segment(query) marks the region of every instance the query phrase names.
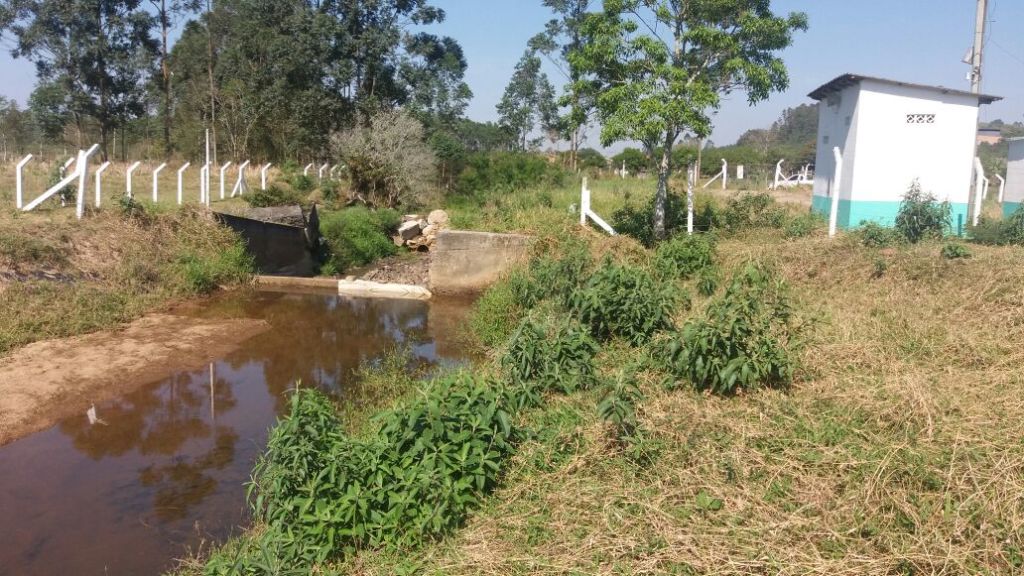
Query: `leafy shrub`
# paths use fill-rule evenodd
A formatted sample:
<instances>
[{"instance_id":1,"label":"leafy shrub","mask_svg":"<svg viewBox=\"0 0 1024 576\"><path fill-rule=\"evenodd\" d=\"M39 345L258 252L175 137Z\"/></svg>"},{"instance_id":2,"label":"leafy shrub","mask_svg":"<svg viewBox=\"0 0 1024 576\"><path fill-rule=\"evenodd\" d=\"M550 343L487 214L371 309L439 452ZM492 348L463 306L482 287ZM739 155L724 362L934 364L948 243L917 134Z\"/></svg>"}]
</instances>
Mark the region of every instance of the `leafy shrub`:
<instances>
[{"instance_id":1,"label":"leafy shrub","mask_svg":"<svg viewBox=\"0 0 1024 576\"><path fill-rule=\"evenodd\" d=\"M1001 220L991 220L983 217L978 225L970 229L972 240L980 244L993 245L1015 245L1024 246L1024 206L1008 217Z\"/></svg>"},{"instance_id":2,"label":"leafy shrub","mask_svg":"<svg viewBox=\"0 0 1024 576\"><path fill-rule=\"evenodd\" d=\"M633 237L649 248L654 246L655 240L653 228L654 200L652 199L640 209L628 204L616 211L612 215L611 224L618 233ZM666 233L670 234L675 230L686 227L687 209L685 198L670 192L667 196L665 208L665 219Z\"/></svg>"},{"instance_id":3,"label":"leafy shrub","mask_svg":"<svg viewBox=\"0 0 1024 576\"><path fill-rule=\"evenodd\" d=\"M558 317L543 322L530 318L524 319L510 340L508 348L501 361L513 384L524 387L531 394L540 395L547 391L559 391L563 393L570 393L576 390L589 388L595 379L593 359L599 348L587 332L567 317Z\"/></svg>"},{"instance_id":4,"label":"leafy shrub","mask_svg":"<svg viewBox=\"0 0 1024 576\"><path fill-rule=\"evenodd\" d=\"M541 301L550 298L560 305L568 307L573 293L584 281L593 265L591 255L585 244L577 243L563 247L561 258L544 256L531 260L525 274L512 277L512 288L517 304L526 309L533 308Z\"/></svg>"},{"instance_id":5,"label":"leafy shrub","mask_svg":"<svg viewBox=\"0 0 1024 576\"><path fill-rule=\"evenodd\" d=\"M272 432L265 456L257 463L250 491L253 516L267 525L266 540L285 565L309 567L366 548L398 548L419 544L455 529L496 485L504 464L520 437L505 408L510 400L501 387L462 374L435 381L418 396L395 409L379 415L379 433L367 438L353 438L342 433L343 427L328 399L318 392L301 389L292 396L290 413ZM233 566L229 573L248 573L260 559L254 554Z\"/></svg>"},{"instance_id":6,"label":"leafy shrub","mask_svg":"<svg viewBox=\"0 0 1024 576\"><path fill-rule=\"evenodd\" d=\"M329 248L329 262L337 271L344 271L352 267L366 265L378 259L396 254L398 250L389 236L398 226L400 219L399 214L392 210L371 210L361 205L339 211L326 213L321 218L320 226L321 234Z\"/></svg>"},{"instance_id":7,"label":"leafy shrub","mask_svg":"<svg viewBox=\"0 0 1024 576\"><path fill-rule=\"evenodd\" d=\"M312 177L299 173L293 173L287 180L291 187L295 192L308 194L314 190L316 185L314 180Z\"/></svg>"},{"instance_id":8,"label":"leafy shrub","mask_svg":"<svg viewBox=\"0 0 1024 576\"><path fill-rule=\"evenodd\" d=\"M720 278L718 268L712 267L701 270L697 283L697 289L699 294L706 297L713 295L718 289Z\"/></svg>"},{"instance_id":9,"label":"leafy shrub","mask_svg":"<svg viewBox=\"0 0 1024 576\"><path fill-rule=\"evenodd\" d=\"M798 337L800 329L795 323L785 283L765 266L749 264L733 278L724 295L710 304L701 319L691 321L668 343L666 351L670 373L677 378L689 380L697 389L725 395L762 386L784 386L791 382L796 363L795 354L800 345Z\"/></svg>"},{"instance_id":10,"label":"leafy shrub","mask_svg":"<svg viewBox=\"0 0 1024 576\"><path fill-rule=\"evenodd\" d=\"M246 202L252 207L271 207L301 204L303 199L302 195L289 188L279 185L271 185L267 190L256 190L243 196Z\"/></svg>"},{"instance_id":11,"label":"leafy shrub","mask_svg":"<svg viewBox=\"0 0 1024 576\"><path fill-rule=\"evenodd\" d=\"M894 223L894 229L909 242L916 243L925 239L942 239L952 226L951 207L948 202L937 202L937 198L931 193L924 193L916 179L905 194Z\"/></svg>"},{"instance_id":12,"label":"leafy shrub","mask_svg":"<svg viewBox=\"0 0 1024 576\"><path fill-rule=\"evenodd\" d=\"M653 258L653 268L666 278L675 278L688 279L715 265L716 246L714 237L708 234L699 234L691 236L680 234L658 246Z\"/></svg>"},{"instance_id":13,"label":"leafy shrub","mask_svg":"<svg viewBox=\"0 0 1024 576\"><path fill-rule=\"evenodd\" d=\"M673 325L672 316L673 309L679 300L671 289L651 275L646 269L614 264L607 260L572 297L572 308L579 320L590 329L596 339L605 340L620 336L635 345L643 345L658 331L670 329Z\"/></svg>"},{"instance_id":14,"label":"leafy shrub","mask_svg":"<svg viewBox=\"0 0 1024 576\"><path fill-rule=\"evenodd\" d=\"M789 220L786 210L776 202L772 196L762 192L763 193L743 194L729 199L726 207L721 214L722 226L731 231L762 228L782 229Z\"/></svg>"},{"instance_id":15,"label":"leafy shrub","mask_svg":"<svg viewBox=\"0 0 1024 576\"><path fill-rule=\"evenodd\" d=\"M469 319L470 328L483 345L491 348L500 346L506 343L516 327L525 310L519 303L513 284L519 282L518 278L525 277L525 273L521 271L515 271L508 277L496 283L487 289L475 303Z\"/></svg>"},{"instance_id":16,"label":"leafy shrub","mask_svg":"<svg viewBox=\"0 0 1024 576\"><path fill-rule=\"evenodd\" d=\"M567 173L559 166L551 163L542 155L530 153L494 152L474 154L469 157L466 166L458 178L456 189L460 194L481 196L491 192L511 192L540 187L559 187L563 185Z\"/></svg>"},{"instance_id":17,"label":"leafy shrub","mask_svg":"<svg viewBox=\"0 0 1024 576\"><path fill-rule=\"evenodd\" d=\"M213 254L202 255L189 251L180 255L177 261L177 267L180 272L185 288L191 292L198 294L207 294L215 290L219 285L245 282L253 272L255 267L252 257L247 253L244 246L238 241L227 249Z\"/></svg>"},{"instance_id":18,"label":"leafy shrub","mask_svg":"<svg viewBox=\"0 0 1024 576\"><path fill-rule=\"evenodd\" d=\"M790 239L807 237L811 235L816 231L824 227L827 223L823 216L817 213L812 212L795 217L789 220L785 227L784 233L785 237Z\"/></svg>"},{"instance_id":19,"label":"leafy shrub","mask_svg":"<svg viewBox=\"0 0 1024 576\"><path fill-rule=\"evenodd\" d=\"M615 439L620 442L626 441L635 436L638 426L636 416L637 405L642 401L643 395L638 387L634 384L631 371L623 371L611 382L607 385L597 407L598 415L603 421L611 425Z\"/></svg>"},{"instance_id":20,"label":"leafy shrub","mask_svg":"<svg viewBox=\"0 0 1024 576\"><path fill-rule=\"evenodd\" d=\"M360 121L352 128L332 136L332 145L336 156L344 160L352 189L365 204L375 207L395 208L400 205L418 205L427 201L435 183L436 157L426 140L424 126L406 110L383 110L370 117L366 122Z\"/></svg>"},{"instance_id":21,"label":"leafy shrub","mask_svg":"<svg viewBox=\"0 0 1024 576\"><path fill-rule=\"evenodd\" d=\"M970 258L972 255L969 249L965 245L958 243L946 243L941 250L941 255L943 258L951 260L956 259L963 259Z\"/></svg>"},{"instance_id":22,"label":"leafy shrub","mask_svg":"<svg viewBox=\"0 0 1024 576\"><path fill-rule=\"evenodd\" d=\"M864 221L855 231L862 245L875 248L882 248L898 244L904 241L903 236L891 228L885 227L877 223L869 221Z\"/></svg>"}]
</instances>

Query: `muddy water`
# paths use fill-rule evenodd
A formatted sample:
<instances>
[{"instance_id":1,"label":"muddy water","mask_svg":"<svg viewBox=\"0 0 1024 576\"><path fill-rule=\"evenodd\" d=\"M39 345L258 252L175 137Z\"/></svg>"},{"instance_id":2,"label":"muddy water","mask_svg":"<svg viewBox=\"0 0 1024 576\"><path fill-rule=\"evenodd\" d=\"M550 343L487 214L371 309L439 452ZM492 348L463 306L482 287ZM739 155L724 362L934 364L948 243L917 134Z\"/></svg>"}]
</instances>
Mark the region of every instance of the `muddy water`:
<instances>
[{"instance_id":1,"label":"muddy water","mask_svg":"<svg viewBox=\"0 0 1024 576\"><path fill-rule=\"evenodd\" d=\"M455 339L467 307L458 303L344 299L334 295L263 293L226 296L187 313L208 317L244 317L266 319L272 328L206 368L146 384L114 401L96 406L94 422L85 414L64 420L52 428L0 448L0 575L150 575L173 567L175 559L228 537L246 523L244 484L266 441L268 429L286 406L286 392L297 379L319 386L344 401L354 368L399 344L410 348L419 362L437 364L463 361Z\"/></svg>"}]
</instances>

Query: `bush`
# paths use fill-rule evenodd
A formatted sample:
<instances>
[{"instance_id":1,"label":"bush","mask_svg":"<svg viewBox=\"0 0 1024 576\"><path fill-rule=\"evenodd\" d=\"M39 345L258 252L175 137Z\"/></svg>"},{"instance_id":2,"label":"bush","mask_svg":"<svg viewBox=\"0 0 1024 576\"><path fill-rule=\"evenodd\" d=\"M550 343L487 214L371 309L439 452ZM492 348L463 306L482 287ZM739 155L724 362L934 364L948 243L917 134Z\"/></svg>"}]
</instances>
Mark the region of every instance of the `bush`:
<instances>
[{"instance_id":1,"label":"bush","mask_svg":"<svg viewBox=\"0 0 1024 576\"><path fill-rule=\"evenodd\" d=\"M394 208L400 205L419 205L428 201L435 181L436 159L432 150L426 140L423 125L407 111L401 110L381 111L369 118L368 122L358 121L355 127L332 136L332 145L336 156L344 160L352 189L360 200L372 207Z\"/></svg>"},{"instance_id":2,"label":"bush","mask_svg":"<svg viewBox=\"0 0 1024 576\"><path fill-rule=\"evenodd\" d=\"M1024 246L1024 206L1007 218L1000 220L991 220L983 217L977 226L970 229L971 240L980 244L993 245L1015 245Z\"/></svg>"},{"instance_id":3,"label":"bush","mask_svg":"<svg viewBox=\"0 0 1024 576\"><path fill-rule=\"evenodd\" d=\"M707 269L715 266L716 245L714 237L705 233L691 236L687 235L678 235L670 240L659 245L653 257L653 268L665 278L674 278L689 279Z\"/></svg>"},{"instance_id":4,"label":"bush","mask_svg":"<svg viewBox=\"0 0 1024 576\"><path fill-rule=\"evenodd\" d=\"M188 251L179 256L176 267L179 271L184 285L187 290L196 294L207 294L213 291L222 284L235 284L245 282L256 269L252 258L247 252L239 240L227 249L213 254L200 255L194 252Z\"/></svg>"},{"instance_id":5,"label":"bush","mask_svg":"<svg viewBox=\"0 0 1024 576\"><path fill-rule=\"evenodd\" d=\"M612 215L611 225L620 234L631 236L649 248L655 246L655 238L653 228L654 202L652 198L646 205L638 209L629 204L616 211ZM666 233L670 234L680 228L685 228L687 221L687 208L685 198L670 192L667 196L665 208L665 217Z\"/></svg>"},{"instance_id":6,"label":"bush","mask_svg":"<svg viewBox=\"0 0 1024 576\"><path fill-rule=\"evenodd\" d=\"M501 362L512 383L523 388L531 398L531 403L540 404L539 396L550 391L569 393L590 387L596 378L593 359L598 350L598 346L583 328L566 317L558 316L547 320L524 319L512 337Z\"/></svg>"},{"instance_id":7,"label":"bush","mask_svg":"<svg viewBox=\"0 0 1024 576\"><path fill-rule=\"evenodd\" d=\"M785 209L776 202L772 196L766 193L756 193L752 194L743 194L736 197L730 198L725 209L720 216L724 227L731 231L761 228L782 229L788 224L789 218Z\"/></svg>"},{"instance_id":8,"label":"bush","mask_svg":"<svg viewBox=\"0 0 1024 576\"><path fill-rule=\"evenodd\" d=\"M295 192L307 194L313 191L316 185L314 180L312 177L299 173L294 173L286 180Z\"/></svg>"},{"instance_id":9,"label":"bush","mask_svg":"<svg viewBox=\"0 0 1024 576\"><path fill-rule=\"evenodd\" d=\"M800 346L799 335L800 327L795 324L786 286L772 271L760 265L749 264L735 276L723 296L709 305L703 318L689 322L682 331L670 340L665 351L671 375L688 380L699 390L725 395L762 386L774 387L787 385L791 382L796 364L796 352Z\"/></svg>"},{"instance_id":10,"label":"bush","mask_svg":"<svg viewBox=\"0 0 1024 576\"><path fill-rule=\"evenodd\" d=\"M941 256L946 259L963 259L970 258L972 255L969 249L965 245L958 243L946 243L941 250Z\"/></svg>"},{"instance_id":11,"label":"bush","mask_svg":"<svg viewBox=\"0 0 1024 576\"><path fill-rule=\"evenodd\" d=\"M812 212L795 217L789 220L785 227L784 234L786 238L791 239L807 237L826 226L827 222L823 216Z\"/></svg>"},{"instance_id":12,"label":"bush","mask_svg":"<svg viewBox=\"0 0 1024 576\"><path fill-rule=\"evenodd\" d=\"M572 309L580 321L589 328L593 336L600 340L607 340L613 337L622 337L634 345L641 345L649 341L654 334L663 330L671 329L673 308L679 300L673 290L656 279L645 269L614 264L607 259L581 288L574 293L571 300Z\"/></svg>"},{"instance_id":13,"label":"bush","mask_svg":"<svg viewBox=\"0 0 1024 576\"><path fill-rule=\"evenodd\" d=\"M551 163L542 155L530 153L495 152L474 154L468 158L467 165L459 176L456 188L459 193L465 195L483 195L494 192L511 192L540 187L559 187L563 185L567 173L559 166Z\"/></svg>"},{"instance_id":14,"label":"bush","mask_svg":"<svg viewBox=\"0 0 1024 576\"><path fill-rule=\"evenodd\" d=\"M396 254L398 250L390 236L400 222L400 215L393 210L371 210L361 205L336 212L329 212L321 217L320 227L321 233L329 249L328 263L341 273L352 267L363 266L381 258Z\"/></svg>"},{"instance_id":15,"label":"bush","mask_svg":"<svg viewBox=\"0 0 1024 576\"><path fill-rule=\"evenodd\" d=\"M301 204L303 200L302 195L288 188L278 185L271 185L267 190L256 190L243 196L249 206L258 208L267 207L283 206Z\"/></svg>"},{"instance_id":16,"label":"bush","mask_svg":"<svg viewBox=\"0 0 1024 576\"><path fill-rule=\"evenodd\" d=\"M874 222L865 221L854 232L859 238L862 245L875 248L882 248L902 243L905 240L903 236L893 229L882 226Z\"/></svg>"},{"instance_id":17,"label":"bush","mask_svg":"<svg viewBox=\"0 0 1024 576\"><path fill-rule=\"evenodd\" d=\"M919 183L915 180L905 194L898 213L895 220L894 229L910 243L916 243L925 239L942 239L952 226L951 207L947 201L939 203L932 193L923 193Z\"/></svg>"},{"instance_id":18,"label":"bush","mask_svg":"<svg viewBox=\"0 0 1024 576\"><path fill-rule=\"evenodd\" d=\"M598 415L602 420L611 426L615 440L620 443L626 443L636 436L638 426L636 415L636 407L643 399L643 394L633 382L633 376L632 371L622 371L612 382L607 385L597 407Z\"/></svg>"}]
</instances>

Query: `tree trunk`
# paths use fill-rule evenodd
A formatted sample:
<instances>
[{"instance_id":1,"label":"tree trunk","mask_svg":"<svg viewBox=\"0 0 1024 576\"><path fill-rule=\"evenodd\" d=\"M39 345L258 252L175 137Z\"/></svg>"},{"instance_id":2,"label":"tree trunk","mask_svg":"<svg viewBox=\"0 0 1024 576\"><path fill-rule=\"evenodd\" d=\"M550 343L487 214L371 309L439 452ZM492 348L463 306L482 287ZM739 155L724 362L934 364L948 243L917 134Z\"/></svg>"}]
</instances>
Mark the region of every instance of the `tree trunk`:
<instances>
[{"instance_id":1,"label":"tree trunk","mask_svg":"<svg viewBox=\"0 0 1024 576\"><path fill-rule=\"evenodd\" d=\"M164 103L163 116L163 137L165 157L169 157L171 150L171 142L170 138L171 126L171 106L170 83L170 72L168 62L168 48L169 18L166 5L166 0L161 0L160 16L161 20L162 45L161 58L162 86Z\"/></svg>"},{"instance_id":2,"label":"tree trunk","mask_svg":"<svg viewBox=\"0 0 1024 576\"><path fill-rule=\"evenodd\" d=\"M217 166L217 140L216 117L215 90L214 75L213 71L214 65L213 18L211 7L211 0L207 0L208 53L208 74L210 97L210 118L211 140L211 162Z\"/></svg>"},{"instance_id":3,"label":"tree trunk","mask_svg":"<svg viewBox=\"0 0 1024 576\"><path fill-rule=\"evenodd\" d=\"M674 131L670 130L666 133L662 156L658 171L658 185L655 198L653 220L653 229L655 240L663 240L666 236L666 210L669 180L672 168L672 149L675 139Z\"/></svg>"}]
</instances>

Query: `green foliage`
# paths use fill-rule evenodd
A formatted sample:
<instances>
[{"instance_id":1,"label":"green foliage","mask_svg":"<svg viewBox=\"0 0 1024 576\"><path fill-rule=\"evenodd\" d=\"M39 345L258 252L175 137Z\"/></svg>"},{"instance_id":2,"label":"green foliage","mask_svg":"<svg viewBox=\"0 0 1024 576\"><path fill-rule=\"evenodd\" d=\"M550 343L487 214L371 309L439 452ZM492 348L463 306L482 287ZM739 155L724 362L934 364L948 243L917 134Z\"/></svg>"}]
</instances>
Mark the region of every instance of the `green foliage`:
<instances>
[{"instance_id":1,"label":"green foliage","mask_svg":"<svg viewBox=\"0 0 1024 576\"><path fill-rule=\"evenodd\" d=\"M733 279L723 296L711 302L702 318L691 321L670 340L665 351L670 373L677 378L689 380L697 389L721 395L727 395L764 386L771 387L786 386L791 382L796 364L796 354L800 346L799 336L801 328L795 323L785 283L770 269L758 264L747 264Z\"/></svg>"},{"instance_id":2,"label":"green foliage","mask_svg":"<svg viewBox=\"0 0 1024 576\"><path fill-rule=\"evenodd\" d=\"M241 283L247 280L254 271L255 267L252 257L245 251L245 247L238 241L228 248L213 254L204 255L190 251L181 254L176 261L176 268L182 279L185 287L190 291L197 294L208 294L221 285Z\"/></svg>"},{"instance_id":3,"label":"green foliage","mask_svg":"<svg viewBox=\"0 0 1024 576\"><path fill-rule=\"evenodd\" d=\"M396 254L398 250L389 236L398 226L401 216L393 210L371 210L361 205L335 212L328 212L321 216L320 227L321 233L330 251L328 260L335 269L342 272L354 267L368 264L378 259Z\"/></svg>"},{"instance_id":4,"label":"green foliage","mask_svg":"<svg viewBox=\"0 0 1024 576\"><path fill-rule=\"evenodd\" d=\"M622 152L612 157L611 162L614 169L621 170L625 164L625 168L630 175L634 175L649 171L652 167L652 163L649 157L641 150L634 148L625 148Z\"/></svg>"},{"instance_id":5,"label":"green foliage","mask_svg":"<svg viewBox=\"0 0 1024 576\"><path fill-rule=\"evenodd\" d=\"M243 196L246 202L252 207L268 207L283 206L301 204L303 201L302 195L285 186L277 185L270 185L268 189L264 190L255 190Z\"/></svg>"},{"instance_id":6,"label":"green foliage","mask_svg":"<svg viewBox=\"0 0 1024 576\"><path fill-rule=\"evenodd\" d=\"M664 277L671 278L689 279L715 266L716 246L714 237L708 234L699 234L691 236L681 234L657 246L653 259L653 268Z\"/></svg>"},{"instance_id":7,"label":"green foliage","mask_svg":"<svg viewBox=\"0 0 1024 576\"><path fill-rule=\"evenodd\" d=\"M786 209L779 205L769 193L747 193L730 198L725 209L721 215L722 226L731 231L750 229L783 229L790 222Z\"/></svg>"},{"instance_id":8,"label":"green foliage","mask_svg":"<svg viewBox=\"0 0 1024 576\"><path fill-rule=\"evenodd\" d=\"M525 310L519 303L517 295L513 286L524 273L517 271L505 279L496 283L486 290L474 305L469 321L471 331L485 347L492 348L500 346L506 343L511 335Z\"/></svg>"},{"instance_id":9,"label":"green foliage","mask_svg":"<svg viewBox=\"0 0 1024 576\"><path fill-rule=\"evenodd\" d=\"M914 181L904 196L895 220L894 229L908 241L913 244L926 239L942 239L952 226L951 207L948 202L938 202L934 194L923 192L919 183Z\"/></svg>"},{"instance_id":10,"label":"green foliage","mask_svg":"<svg viewBox=\"0 0 1024 576\"><path fill-rule=\"evenodd\" d=\"M991 220L983 217L978 225L970 229L971 239L979 244L996 245L1002 246L1007 245L1024 246L1024 206L1003 220Z\"/></svg>"},{"instance_id":11,"label":"green foliage","mask_svg":"<svg viewBox=\"0 0 1024 576\"><path fill-rule=\"evenodd\" d=\"M612 214L612 226L619 233L633 237L649 248L654 246L656 242L653 225L655 202L653 198L640 209L628 204L616 211ZM672 193L668 193L665 205L665 227L668 234L687 229L687 209L685 197ZM695 231L709 231L720 225L720 217L711 200L706 198L697 198L695 208L694 225Z\"/></svg>"},{"instance_id":12,"label":"green foliage","mask_svg":"<svg viewBox=\"0 0 1024 576\"><path fill-rule=\"evenodd\" d=\"M624 370L612 381L605 387L602 397L597 406L598 415L601 420L611 425L615 439L620 442L628 441L636 436L638 425L636 415L637 406L643 399L643 394L633 381L633 373L629 370Z\"/></svg>"},{"instance_id":13,"label":"green foliage","mask_svg":"<svg viewBox=\"0 0 1024 576\"><path fill-rule=\"evenodd\" d=\"M502 358L501 363L513 384L523 388L527 396L534 397L532 404L540 404L539 397L549 391L557 391L568 394L577 390L589 388L596 379L593 358L598 350L598 346L586 330L565 316L557 316L541 320L525 318L511 338L507 350Z\"/></svg>"},{"instance_id":14,"label":"green foliage","mask_svg":"<svg viewBox=\"0 0 1024 576\"><path fill-rule=\"evenodd\" d=\"M537 154L523 153L494 152L485 154L474 154L468 158L465 170L460 174L456 188L461 194L470 195L492 192L512 192L538 187L558 187L563 184L566 174L559 166L551 164L543 157Z\"/></svg>"},{"instance_id":15,"label":"green foliage","mask_svg":"<svg viewBox=\"0 0 1024 576\"><path fill-rule=\"evenodd\" d=\"M542 63L540 58L533 50L527 50L517 64L500 101L496 106L501 127L515 136L516 149L522 153L537 147L544 138L530 139L530 135L538 129L544 134L558 134L561 130L561 119L558 114L558 108L555 98L555 91L546 73L542 71Z\"/></svg>"},{"instance_id":16,"label":"green foliage","mask_svg":"<svg viewBox=\"0 0 1024 576\"><path fill-rule=\"evenodd\" d=\"M496 486L505 462L522 434L512 424L507 393L499 386L461 373L433 382L417 397L378 416L379 432L365 439L347 436L330 401L317 391L299 389L292 397L290 414L273 430L266 453L256 466L250 497L255 518L268 526L260 543L288 566L306 568L368 548L399 548L418 544L445 534L462 524L465 517ZM257 552L211 563L207 573L254 573L261 559Z\"/></svg>"},{"instance_id":17,"label":"green foliage","mask_svg":"<svg viewBox=\"0 0 1024 576\"><path fill-rule=\"evenodd\" d=\"M959 243L947 243L942 247L941 254L943 258L951 260L956 259L963 259L970 258L972 255L971 251L964 245Z\"/></svg>"},{"instance_id":18,"label":"green foliage","mask_svg":"<svg viewBox=\"0 0 1024 576\"><path fill-rule=\"evenodd\" d=\"M904 237L892 228L885 227L874 222L866 221L861 223L860 227L856 229L854 233L858 236L860 241L864 246L876 248L882 248L898 244L904 242Z\"/></svg>"},{"instance_id":19,"label":"green foliage","mask_svg":"<svg viewBox=\"0 0 1024 576\"><path fill-rule=\"evenodd\" d=\"M287 178L287 182L295 192L308 194L314 190L316 185L314 179L311 177L298 172L292 174Z\"/></svg>"},{"instance_id":20,"label":"green foliage","mask_svg":"<svg viewBox=\"0 0 1024 576\"><path fill-rule=\"evenodd\" d=\"M817 213L810 212L790 219L784 230L785 237L791 239L807 237L824 228L828 224L823 216Z\"/></svg>"},{"instance_id":21,"label":"green foliage","mask_svg":"<svg viewBox=\"0 0 1024 576\"><path fill-rule=\"evenodd\" d=\"M718 289L720 279L718 267L710 267L702 270L698 276L697 287L698 293L706 297L712 296Z\"/></svg>"},{"instance_id":22,"label":"green foliage","mask_svg":"<svg viewBox=\"0 0 1024 576\"><path fill-rule=\"evenodd\" d=\"M657 279L646 269L625 265L617 265L607 259L572 297L572 309L577 318L589 328L594 337L600 340L607 340L613 337L622 337L634 345L641 345L647 342L659 331L671 329L673 325L672 316L675 306L680 303L688 305L688 298Z\"/></svg>"}]
</instances>

